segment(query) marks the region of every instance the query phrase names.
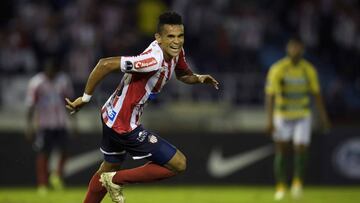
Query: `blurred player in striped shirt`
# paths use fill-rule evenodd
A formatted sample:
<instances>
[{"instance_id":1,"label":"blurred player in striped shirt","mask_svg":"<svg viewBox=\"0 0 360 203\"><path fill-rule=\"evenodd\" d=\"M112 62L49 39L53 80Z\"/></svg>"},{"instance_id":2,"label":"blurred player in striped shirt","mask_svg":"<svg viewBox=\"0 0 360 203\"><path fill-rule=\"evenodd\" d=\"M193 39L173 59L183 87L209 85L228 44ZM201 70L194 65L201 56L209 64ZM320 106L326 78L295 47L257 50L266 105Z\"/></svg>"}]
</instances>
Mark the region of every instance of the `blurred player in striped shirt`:
<instances>
[{"instance_id":1,"label":"blurred player in striped shirt","mask_svg":"<svg viewBox=\"0 0 360 203\"><path fill-rule=\"evenodd\" d=\"M39 193L44 194L46 193L48 184L49 168L48 159L49 161L49 156L54 149L57 148L60 155L60 160L56 172L51 174L50 179L50 183L54 189L60 189L63 187L62 180L62 173L66 158L66 147L68 139L68 127L70 123L68 114L64 105L65 102L63 98L66 97L73 96L74 92L72 84L69 77L65 73L61 72L58 64L55 59L47 59L44 65L44 70L31 78L28 86L26 102L28 108L27 121L27 126L25 134L27 139L33 143L33 149L37 152L36 165L37 181Z\"/></svg>"},{"instance_id":2,"label":"blurred player in striped shirt","mask_svg":"<svg viewBox=\"0 0 360 203\"><path fill-rule=\"evenodd\" d=\"M313 96L322 122L325 129L329 128L330 124L321 94L316 70L311 63L303 58L304 46L301 40L297 38L292 38L287 45L287 56L273 64L270 69L267 76L266 90L266 103L268 122L268 133L272 133L276 148L274 166L274 173L276 181L276 190L274 200L280 200L284 198L287 178L286 173L286 158L288 154L289 144L292 144L294 149L294 174L291 187L291 193L294 198L299 198L302 193L305 166L307 155L307 151L311 138L311 96Z\"/></svg>"},{"instance_id":3,"label":"blurred player in striped shirt","mask_svg":"<svg viewBox=\"0 0 360 203\"><path fill-rule=\"evenodd\" d=\"M124 203L124 198L122 194L122 188L124 184L151 182L171 177L186 170L186 159L182 152L164 139L142 127L140 120L145 104L156 96L175 73L177 79L187 84L197 84L202 83L209 84L218 89L218 83L211 75L199 75L193 73L186 62L183 46L184 40L184 28L181 16L174 12L167 12L160 15L155 39L144 52L136 56L126 56L106 58L100 60L91 73L88 79L83 96L73 101L67 100L67 107L73 114L89 101L96 86L105 76L114 71L122 71L124 75L117 88L104 105L101 110L103 126L103 136L100 150L104 155L104 160L99 169L94 175L90 182L87 194L84 202L88 203L101 202L107 191L114 202ZM140 167L129 169L119 170L126 154L130 154L135 159L148 159L148 163Z\"/></svg>"}]
</instances>

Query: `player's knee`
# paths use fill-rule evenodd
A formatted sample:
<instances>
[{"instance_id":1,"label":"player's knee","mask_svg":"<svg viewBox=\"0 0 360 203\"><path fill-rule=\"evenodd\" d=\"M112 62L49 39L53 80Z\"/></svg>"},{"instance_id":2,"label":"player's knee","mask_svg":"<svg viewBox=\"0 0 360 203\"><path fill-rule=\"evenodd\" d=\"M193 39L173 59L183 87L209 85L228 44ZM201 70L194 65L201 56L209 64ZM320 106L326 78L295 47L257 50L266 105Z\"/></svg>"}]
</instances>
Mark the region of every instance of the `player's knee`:
<instances>
[{"instance_id":1,"label":"player's knee","mask_svg":"<svg viewBox=\"0 0 360 203\"><path fill-rule=\"evenodd\" d=\"M186 169L186 157L181 153L177 154L168 164L169 168L174 172L178 174L184 172Z\"/></svg>"},{"instance_id":2,"label":"player's knee","mask_svg":"<svg viewBox=\"0 0 360 203\"><path fill-rule=\"evenodd\" d=\"M182 160L181 160L178 168L178 172L181 173L185 171L187 166L187 161L185 155Z\"/></svg>"},{"instance_id":3,"label":"player's knee","mask_svg":"<svg viewBox=\"0 0 360 203\"><path fill-rule=\"evenodd\" d=\"M276 142L275 146L277 154L278 153L289 153L290 145L288 142Z\"/></svg>"},{"instance_id":4,"label":"player's knee","mask_svg":"<svg viewBox=\"0 0 360 203\"><path fill-rule=\"evenodd\" d=\"M185 171L187 166L186 161L186 157L184 156L180 159L178 159L178 160L174 166L174 170L177 174L181 173Z\"/></svg>"},{"instance_id":5,"label":"player's knee","mask_svg":"<svg viewBox=\"0 0 360 203\"><path fill-rule=\"evenodd\" d=\"M308 145L303 144L299 144L294 146L295 151L299 153L303 153L306 152L308 147L306 146Z\"/></svg>"},{"instance_id":6,"label":"player's knee","mask_svg":"<svg viewBox=\"0 0 360 203\"><path fill-rule=\"evenodd\" d=\"M120 169L121 164L117 163L109 163L104 161L100 166L97 172L99 174L106 172L116 171Z\"/></svg>"},{"instance_id":7,"label":"player's knee","mask_svg":"<svg viewBox=\"0 0 360 203\"><path fill-rule=\"evenodd\" d=\"M171 159L165 166L174 172L178 174L184 172L186 169L186 158L184 154L180 151L178 150L174 156Z\"/></svg>"}]
</instances>

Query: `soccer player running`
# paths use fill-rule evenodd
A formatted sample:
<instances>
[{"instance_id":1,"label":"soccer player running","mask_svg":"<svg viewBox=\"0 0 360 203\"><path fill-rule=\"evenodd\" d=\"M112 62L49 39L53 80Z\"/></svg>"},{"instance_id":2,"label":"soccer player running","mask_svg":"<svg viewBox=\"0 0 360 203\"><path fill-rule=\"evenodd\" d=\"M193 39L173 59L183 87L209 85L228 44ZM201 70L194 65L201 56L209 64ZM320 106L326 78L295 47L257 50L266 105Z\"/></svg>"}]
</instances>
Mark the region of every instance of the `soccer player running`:
<instances>
[{"instance_id":1,"label":"soccer player running","mask_svg":"<svg viewBox=\"0 0 360 203\"><path fill-rule=\"evenodd\" d=\"M291 193L294 198L299 198L302 194L305 165L307 157L307 152L311 137L311 121L310 96L313 95L324 129L328 129L330 124L321 94L316 70L311 63L303 58L304 46L301 40L294 38L287 43L287 56L273 64L270 69L267 76L267 81L265 90L266 94L267 127L268 133L272 133L276 148L275 151L274 168L274 172L276 183L276 191L274 197L275 201L283 199L286 191L286 183L287 179L286 172L286 158L289 152L291 141L293 145L294 155L294 169L291 189Z\"/></svg>"},{"instance_id":2,"label":"soccer player running","mask_svg":"<svg viewBox=\"0 0 360 203\"><path fill-rule=\"evenodd\" d=\"M62 189L63 187L62 175L67 155L68 133L69 122L70 124L68 113L64 106L65 102L62 98L67 97L72 97L74 93L73 87L70 79L65 73L61 72L56 59L47 59L44 64L44 70L31 78L28 87L26 100L26 104L28 109L27 118L27 126L25 130L25 135L27 139L33 143L33 149L37 152L36 159L36 169L38 190L39 194L46 194L49 182L54 189ZM52 173L48 182L49 168L49 155L54 149L58 149L60 157L56 172Z\"/></svg>"},{"instance_id":3,"label":"soccer player running","mask_svg":"<svg viewBox=\"0 0 360 203\"><path fill-rule=\"evenodd\" d=\"M119 85L101 109L101 114L103 126L103 135L100 149L104 156L104 160L98 170L91 179L84 202L89 203L101 202L107 191L114 202L123 203L124 199L122 192L123 184L150 182L168 178L182 172L186 169L186 159L182 152L162 138L143 128L139 121L146 103L157 95L175 72L177 79L187 84L195 84L202 83L209 84L218 89L218 83L211 75L199 75L192 72L186 62L183 48L184 40L184 27L181 16L174 12L164 12L159 18L155 39L144 52L136 56L121 56L100 59L88 78L83 96L71 101L66 98L67 103L66 107L73 113L77 112L82 107L89 102L95 88L100 81L108 74L115 71L123 71L124 75ZM135 159L146 159L150 161L141 167L119 170L124 159L127 152Z\"/></svg>"}]
</instances>

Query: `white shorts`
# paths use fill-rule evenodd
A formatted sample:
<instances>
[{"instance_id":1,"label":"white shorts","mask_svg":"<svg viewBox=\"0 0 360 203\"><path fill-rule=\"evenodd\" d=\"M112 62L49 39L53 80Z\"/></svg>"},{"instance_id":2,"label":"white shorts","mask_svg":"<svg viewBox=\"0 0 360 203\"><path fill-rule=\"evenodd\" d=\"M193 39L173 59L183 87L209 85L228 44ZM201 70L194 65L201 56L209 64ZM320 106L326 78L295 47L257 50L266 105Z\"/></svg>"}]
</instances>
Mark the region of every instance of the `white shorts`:
<instances>
[{"instance_id":1,"label":"white shorts","mask_svg":"<svg viewBox=\"0 0 360 203\"><path fill-rule=\"evenodd\" d=\"M280 141L287 142L291 141L296 145L308 145L310 144L311 134L311 116L308 116L304 118L296 119L293 120L285 119L279 116L275 116L274 121L274 126L275 128L273 136L274 141Z\"/></svg>"}]
</instances>

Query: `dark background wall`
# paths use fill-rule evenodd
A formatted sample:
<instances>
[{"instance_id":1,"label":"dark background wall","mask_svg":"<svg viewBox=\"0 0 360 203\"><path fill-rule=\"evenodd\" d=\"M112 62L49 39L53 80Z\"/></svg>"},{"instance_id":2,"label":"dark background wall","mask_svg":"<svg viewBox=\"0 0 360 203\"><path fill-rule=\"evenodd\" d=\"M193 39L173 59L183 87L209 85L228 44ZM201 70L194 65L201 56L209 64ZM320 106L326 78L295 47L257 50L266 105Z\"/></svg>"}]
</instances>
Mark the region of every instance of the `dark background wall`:
<instances>
[{"instance_id":1,"label":"dark background wall","mask_svg":"<svg viewBox=\"0 0 360 203\"><path fill-rule=\"evenodd\" d=\"M262 134L250 133L228 134L187 134L175 133L173 134L163 134L162 136L178 147L187 156L188 164L187 171L183 174L170 180L163 183L200 184L273 184L272 167L273 151L270 139ZM306 181L309 184L328 184L335 185L360 184L360 128L354 128L352 129L335 129L329 134L314 134L312 141L309 163L307 170ZM26 143L21 135L12 133L3 133L0 137L1 148L0 149L1 170L0 177L0 185L4 186L35 185L35 175L34 154L29 143ZM214 174L210 168L210 158L215 149L221 151L220 155L223 165L227 165L231 162L236 162L236 158L252 151L252 157L258 157L254 162L247 165L240 169L236 169L223 176L218 174ZM101 135L95 135L83 134L72 139L69 150L71 159L78 155L93 151L98 149L98 142ZM95 162L65 178L68 185L81 185L86 184L89 178L97 168L101 157L100 152L96 153L98 154L82 159L89 159ZM123 167L133 167L141 164L145 161L132 161L129 156ZM291 159L289 162L289 168L291 168ZM262 148L262 155L259 154Z\"/></svg>"}]
</instances>

